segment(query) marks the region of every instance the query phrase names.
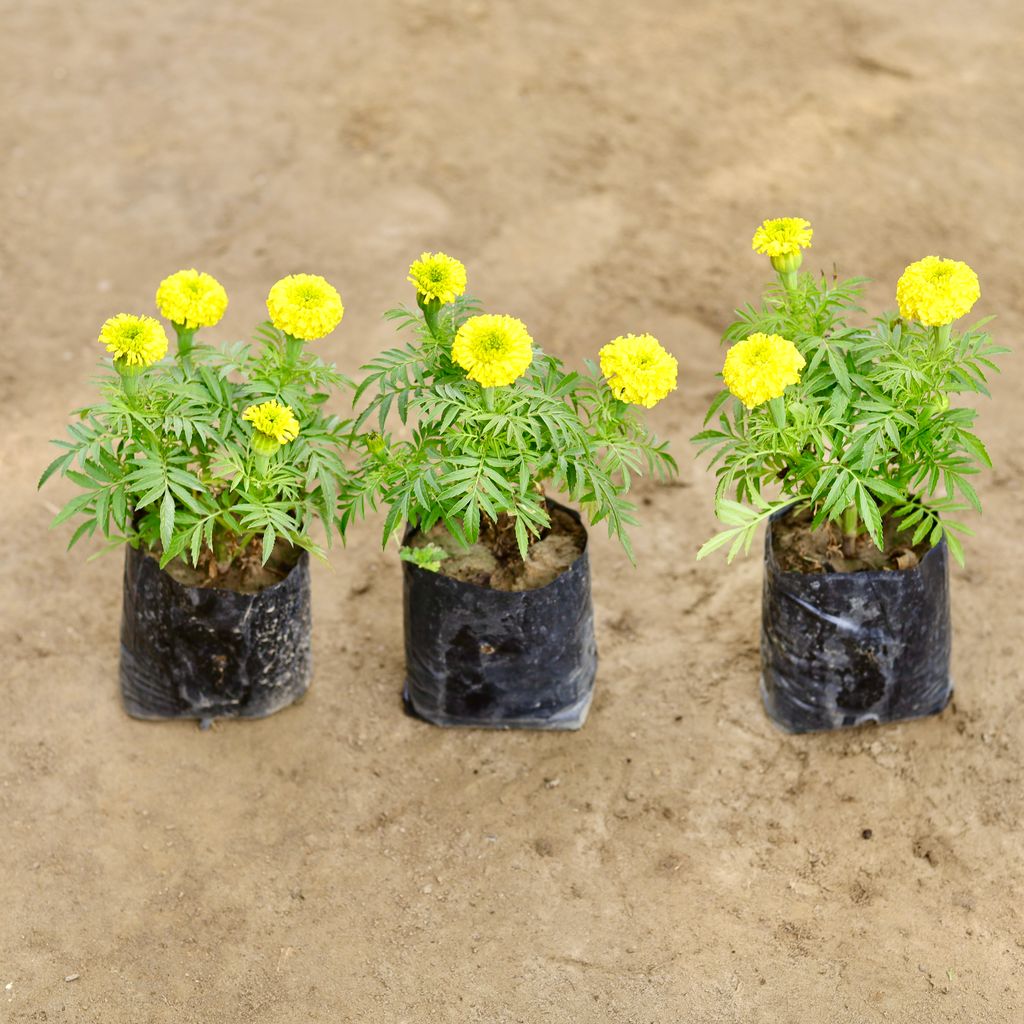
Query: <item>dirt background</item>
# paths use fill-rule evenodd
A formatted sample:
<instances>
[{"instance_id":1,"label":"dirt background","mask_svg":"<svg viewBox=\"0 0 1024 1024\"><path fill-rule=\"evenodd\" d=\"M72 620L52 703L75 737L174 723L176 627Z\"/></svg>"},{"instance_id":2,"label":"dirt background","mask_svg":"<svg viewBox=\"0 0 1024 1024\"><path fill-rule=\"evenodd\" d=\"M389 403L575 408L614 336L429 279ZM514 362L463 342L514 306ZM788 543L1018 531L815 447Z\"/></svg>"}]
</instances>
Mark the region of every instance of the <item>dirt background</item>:
<instances>
[{"instance_id":1,"label":"dirt background","mask_svg":"<svg viewBox=\"0 0 1024 1024\"><path fill-rule=\"evenodd\" d=\"M1017 0L881 2L460 2L3 3L2 393L4 718L0 746L0 1021L72 1024L648 1022L1020 1022L1024 1003L1020 530L1024 384L1013 361L981 423L999 467L979 480L987 516L954 583L956 705L934 721L795 739L771 728L757 702L760 559L694 564L692 554L713 528L710 481L687 450L722 359L717 337L734 304L753 296L767 270L748 242L762 216L801 214L817 229L810 264L873 277L872 302L889 304L904 264L933 251L970 261L984 282L979 312L999 312L999 334L1012 344L1024 319L1020 271L1024 9ZM46 523L70 488L33 489L68 409L88 399L99 324L116 311L148 311L161 276L191 264L217 274L232 296L218 339L247 335L272 281L297 269L323 273L343 291L347 318L322 348L348 372L392 339L380 311L410 297L405 267L425 247L459 255L489 308L522 316L542 345L577 361L623 330L655 332L681 359L681 388L653 417L682 458L678 487L644 486L637 570L600 534L591 545L602 670L590 722L575 736L438 731L401 715L400 566L367 523L315 578L316 684L305 704L258 724L140 724L121 713L116 685L121 568L117 555L89 563Z\"/></svg>"}]
</instances>

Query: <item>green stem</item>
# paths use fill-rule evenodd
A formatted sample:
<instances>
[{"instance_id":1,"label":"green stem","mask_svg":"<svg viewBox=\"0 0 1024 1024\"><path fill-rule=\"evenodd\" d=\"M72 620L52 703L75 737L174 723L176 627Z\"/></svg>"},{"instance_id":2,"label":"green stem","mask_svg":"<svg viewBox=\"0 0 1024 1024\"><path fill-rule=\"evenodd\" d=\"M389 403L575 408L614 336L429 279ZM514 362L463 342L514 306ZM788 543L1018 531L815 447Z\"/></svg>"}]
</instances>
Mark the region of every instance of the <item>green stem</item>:
<instances>
[{"instance_id":1,"label":"green stem","mask_svg":"<svg viewBox=\"0 0 1024 1024\"><path fill-rule=\"evenodd\" d=\"M439 342L443 340L439 325L439 315L441 307L440 301L436 299L432 299L428 301L424 301L423 296L417 293L417 303L423 314L426 325L433 338Z\"/></svg>"},{"instance_id":2,"label":"green stem","mask_svg":"<svg viewBox=\"0 0 1024 1024\"><path fill-rule=\"evenodd\" d=\"M488 387L482 388L483 403L485 411L490 412L494 412L494 388Z\"/></svg>"},{"instance_id":3,"label":"green stem","mask_svg":"<svg viewBox=\"0 0 1024 1024\"><path fill-rule=\"evenodd\" d=\"M798 280L798 273L795 269L791 271L779 271L778 276L786 291L788 296L792 298L797 288Z\"/></svg>"},{"instance_id":4,"label":"green stem","mask_svg":"<svg viewBox=\"0 0 1024 1024\"><path fill-rule=\"evenodd\" d=\"M843 545L844 556L851 557L856 554L856 543L859 532L859 519L856 505L851 504L844 511L842 517Z\"/></svg>"},{"instance_id":5,"label":"green stem","mask_svg":"<svg viewBox=\"0 0 1024 1024\"><path fill-rule=\"evenodd\" d=\"M122 375L121 378L122 387L125 395L128 399L133 400L136 398L139 392L139 375Z\"/></svg>"},{"instance_id":6,"label":"green stem","mask_svg":"<svg viewBox=\"0 0 1024 1024\"><path fill-rule=\"evenodd\" d=\"M239 538L234 547L234 552L229 560L229 565L233 563L237 557L244 553L248 546L255 536L256 532L248 532Z\"/></svg>"},{"instance_id":7,"label":"green stem","mask_svg":"<svg viewBox=\"0 0 1024 1024\"><path fill-rule=\"evenodd\" d=\"M218 565L222 564L228 561L226 540L224 534L215 533L212 539L212 544L214 557Z\"/></svg>"},{"instance_id":8,"label":"green stem","mask_svg":"<svg viewBox=\"0 0 1024 1024\"><path fill-rule=\"evenodd\" d=\"M191 354L193 349L194 339L196 328L191 328L175 323L174 325L177 336L177 354L184 368L191 369Z\"/></svg>"},{"instance_id":9,"label":"green stem","mask_svg":"<svg viewBox=\"0 0 1024 1024\"><path fill-rule=\"evenodd\" d=\"M427 327L431 334L436 340L440 341L441 339L439 324L438 320L440 308L436 303L432 302L425 304L421 307Z\"/></svg>"},{"instance_id":10,"label":"green stem","mask_svg":"<svg viewBox=\"0 0 1024 1024\"><path fill-rule=\"evenodd\" d=\"M289 371L297 368L301 358L304 342L300 339L294 337L290 335L285 335L286 340L285 355L285 366Z\"/></svg>"},{"instance_id":11,"label":"green stem","mask_svg":"<svg viewBox=\"0 0 1024 1024\"><path fill-rule=\"evenodd\" d=\"M137 407L136 399L141 391L141 380L144 374L144 367L131 364L119 359L114 359L114 367L120 378L123 392L130 406Z\"/></svg>"},{"instance_id":12,"label":"green stem","mask_svg":"<svg viewBox=\"0 0 1024 1024\"><path fill-rule=\"evenodd\" d=\"M798 272L802 262L802 257L799 250L795 253L788 253L784 255L772 257L771 262L778 275L786 293L787 305L792 313L795 309L795 300L798 288Z\"/></svg>"}]
</instances>

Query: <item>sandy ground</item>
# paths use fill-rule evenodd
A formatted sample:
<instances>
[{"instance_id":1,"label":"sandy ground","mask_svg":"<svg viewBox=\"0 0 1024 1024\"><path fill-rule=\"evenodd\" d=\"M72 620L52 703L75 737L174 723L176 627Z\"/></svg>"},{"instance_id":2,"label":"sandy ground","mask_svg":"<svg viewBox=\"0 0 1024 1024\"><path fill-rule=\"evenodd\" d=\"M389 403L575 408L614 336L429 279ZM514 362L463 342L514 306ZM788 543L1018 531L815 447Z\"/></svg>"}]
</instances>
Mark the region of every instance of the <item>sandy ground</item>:
<instances>
[{"instance_id":1,"label":"sandy ground","mask_svg":"<svg viewBox=\"0 0 1024 1024\"><path fill-rule=\"evenodd\" d=\"M687 450L720 364L719 329L766 275L748 240L760 217L796 213L816 224L812 265L873 276L872 301L888 304L904 263L934 251L970 261L1010 343L1024 322L1019 266L1024 10L1019 3L639 0L277 3L3 2L2 369L4 735L0 744L0 1021L82 1024L691 1022L1020 1022L1024 985L1019 544L1023 383L1013 361L981 423L999 466L979 482L987 511L965 571L954 570L956 704L934 721L794 739L771 728L756 698L760 561L692 563L693 551L713 528L710 482ZM623 330L652 330L681 358L681 389L654 417L682 457L680 486L645 486L637 570L601 535L591 545L602 665L591 721L579 735L442 732L401 715L400 568L369 522L315 575L316 681L307 702L266 722L217 726L134 723L121 712L116 685L121 566L117 555L89 563L46 523L67 489L33 490L69 408L87 399L100 321L118 310L148 311L159 278L190 264L215 272L233 296L219 339L247 334L271 282L296 269L323 273L341 288L349 312L323 349L349 372L392 338L380 311L408 297L406 266L425 247L457 253L489 308L521 316L544 346L577 361Z\"/></svg>"}]
</instances>

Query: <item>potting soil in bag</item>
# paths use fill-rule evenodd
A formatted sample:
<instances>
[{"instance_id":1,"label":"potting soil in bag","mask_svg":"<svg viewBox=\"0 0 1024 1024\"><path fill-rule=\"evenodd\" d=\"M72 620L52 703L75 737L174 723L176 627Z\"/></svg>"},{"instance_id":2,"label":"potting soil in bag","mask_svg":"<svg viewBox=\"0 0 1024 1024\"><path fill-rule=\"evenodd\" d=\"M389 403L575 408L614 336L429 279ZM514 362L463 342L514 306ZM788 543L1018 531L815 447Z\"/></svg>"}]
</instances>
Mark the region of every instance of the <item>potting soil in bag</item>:
<instances>
[{"instance_id":1,"label":"potting soil in bag","mask_svg":"<svg viewBox=\"0 0 1024 1024\"><path fill-rule=\"evenodd\" d=\"M404 584L407 706L417 715L437 725L473 725L498 728L573 729L581 727L590 705L597 663L588 559L585 546L574 562L551 582L535 589L516 591L497 590L456 579L403 562ZM552 504L580 522L577 513Z\"/></svg>"},{"instance_id":2,"label":"potting soil in bag","mask_svg":"<svg viewBox=\"0 0 1024 1024\"><path fill-rule=\"evenodd\" d=\"M884 723L941 712L950 699L950 630L947 547L944 541L929 550L915 567L891 571L829 572L806 573L783 571L775 558L770 527L766 532L762 627L762 694L767 713L781 727L792 732L826 730L872 722Z\"/></svg>"},{"instance_id":3,"label":"potting soil in bag","mask_svg":"<svg viewBox=\"0 0 1024 1024\"><path fill-rule=\"evenodd\" d=\"M293 702L306 692L311 674L311 608L308 553L303 552L283 580L254 593L183 585L161 569L155 558L131 547L126 549L120 673L124 706L131 716L141 718L173 718L264 717Z\"/></svg>"}]
</instances>

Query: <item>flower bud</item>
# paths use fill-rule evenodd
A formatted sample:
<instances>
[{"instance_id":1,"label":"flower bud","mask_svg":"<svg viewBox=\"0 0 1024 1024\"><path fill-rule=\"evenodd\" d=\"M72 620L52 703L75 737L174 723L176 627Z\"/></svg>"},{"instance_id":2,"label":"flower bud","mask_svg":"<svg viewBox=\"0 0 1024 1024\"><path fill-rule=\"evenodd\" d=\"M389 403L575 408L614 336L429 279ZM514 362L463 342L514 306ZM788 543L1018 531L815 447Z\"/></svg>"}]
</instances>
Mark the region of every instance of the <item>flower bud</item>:
<instances>
[{"instance_id":1,"label":"flower bud","mask_svg":"<svg viewBox=\"0 0 1024 1024\"><path fill-rule=\"evenodd\" d=\"M791 274L796 272L802 264L802 252L798 251L771 257L771 262L774 269L781 274Z\"/></svg>"},{"instance_id":2,"label":"flower bud","mask_svg":"<svg viewBox=\"0 0 1024 1024\"><path fill-rule=\"evenodd\" d=\"M116 358L113 363L115 369L122 379L132 379L143 375L147 367L143 364L130 362L122 358Z\"/></svg>"},{"instance_id":3,"label":"flower bud","mask_svg":"<svg viewBox=\"0 0 1024 1024\"><path fill-rule=\"evenodd\" d=\"M147 368L144 364L131 362L124 358L115 358L113 362L114 367L120 378L123 391L127 398L133 399L139 394L142 376Z\"/></svg>"},{"instance_id":4,"label":"flower bud","mask_svg":"<svg viewBox=\"0 0 1024 1024\"><path fill-rule=\"evenodd\" d=\"M258 430L254 430L251 439L251 445L254 452L258 455L265 457L269 457L273 455L282 447L281 443L274 438Z\"/></svg>"}]
</instances>

